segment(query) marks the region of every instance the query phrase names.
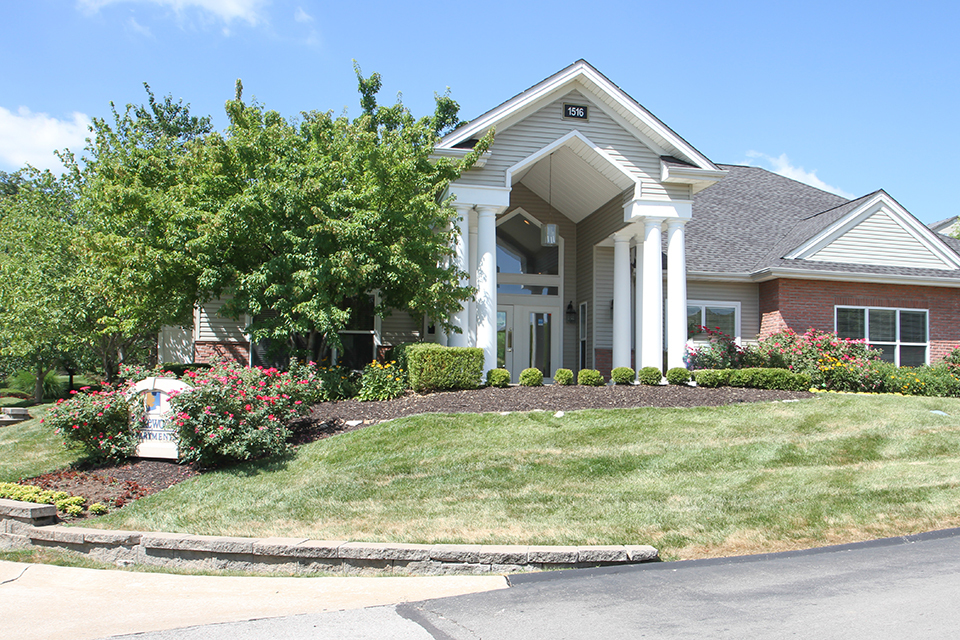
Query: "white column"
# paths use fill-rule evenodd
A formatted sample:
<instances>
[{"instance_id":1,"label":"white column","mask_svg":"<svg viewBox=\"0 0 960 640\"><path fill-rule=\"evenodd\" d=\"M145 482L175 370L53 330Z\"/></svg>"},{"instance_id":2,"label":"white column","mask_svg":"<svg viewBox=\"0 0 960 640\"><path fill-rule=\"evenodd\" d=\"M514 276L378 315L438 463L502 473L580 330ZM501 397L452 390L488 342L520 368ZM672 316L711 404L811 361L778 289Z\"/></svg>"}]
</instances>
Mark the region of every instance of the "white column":
<instances>
[{"instance_id":1,"label":"white column","mask_svg":"<svg viewBox=\"0 0 960 640\"><path fill-rule=\"evenodd\" d=\"M669 219L668 223L667 266L668 289L667 294L667 348L667 368L683 367L687 333L685 253L685 219Z\"/></svg>"},{"instance_id":2,"label":"white column","mask_svg":"<svg viewBox=\"0 0 960 640\"><path fill-rule=\"evenodd\" d=\"M484 372L497 367L497 324L496 320L497 304L496 277L496 207L478 206L478 230L477 307L477 347L484 350Z\"/></svg>"},{"instance_id":3,"label":"white column","mask_svg":"<svg viewBox=\"0 0 960 640\"><path fill-rule=\"evenodd\" d=\"M643 342L642 350L643 358L640 367L651 366L662 370L663 336L663 303L661 232L662 218L646 218L644 222L643 279Z\"/></svg>"},{"instance_id":4,"label":"white column","mask_svg":"<svg viewBox=\"0 0 960 640\"><path fill-rule=\"evenodd\" d=\"M465 274L460 281L460 286L466 287L470 285L469 273L470 263L469 238L468 232L469 224L469 212L472 206L467 204L455 203L454 206L457 212L457 217L455 221L455 230L453 263L456 268ZM458 347L468 347L469 317L469 301L464 299L460 310L453 314L450 321L453 325L461 329L461 333L451 332L448 339L449 346Z\"/></svg>"},{"instance_id":5,"label":"white column","mask_svg":"<svg viewBox=\"0 0 960 640\"><path fill-rule=\"evenodd\" d=\"M635 329L635 361L637 369L641 368L643 360L642 356L643 352L643 262L644 250L642 241L637 243L635 249L636 253L635 308L634 317Z\"/></svg>"},{"instance_id":6,"label":"white column","mask_svg":"<svg viewBox=\"0 0 960 640\"><path fill-rule=\"evenodd\" d=\"M469 263L470 283L470 287L477 288L478 248L477 214L474 211L471 215L471 219L469 227L469 251L470 259ZM477 347L477 309L476 296L473 296L468 303L469 317L468 340L468 346L473 347Z\"/></svg>"},{"instance_id":7,"label":"white column","mask_svg":"<svg viewBox=\"0 0 960 640\"><path fill-rule=\"evenodd\" d=\"M615 234L614 239L614 283L613 292L614 298L612 367L631 367L630 292L630 241L631 237L627 234Z\"/></svg>"}]
</instances>

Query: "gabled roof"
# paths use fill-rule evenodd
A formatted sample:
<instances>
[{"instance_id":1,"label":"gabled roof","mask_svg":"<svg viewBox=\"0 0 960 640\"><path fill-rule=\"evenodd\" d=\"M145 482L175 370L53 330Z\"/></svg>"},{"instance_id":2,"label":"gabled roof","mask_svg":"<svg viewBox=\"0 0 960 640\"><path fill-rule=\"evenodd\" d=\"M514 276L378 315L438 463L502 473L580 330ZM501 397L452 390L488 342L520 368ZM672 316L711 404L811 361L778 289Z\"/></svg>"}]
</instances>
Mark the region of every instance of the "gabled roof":
<instances>
[{"instance_id":1,"label":"gabled roof","mask_svg":"<svg viewBox=\"0 0 960 640\"><path fill-rule=\"evenodd\" d=\"M468 148L473 140L479 139L492 128L502 131L573 88L593 98L598 106L662 156L668 156L691 168L716 172L718 167L666 125L588 63L581 59L445 136L436 147L438 153L450 150Z\"/></svg>"},{"instance_id":2,"label":"gabled roof","mask_svg":"<svg viewBox=\"0 0 960 640\"><path fill-rule=\"evenodd\" d=\"M851 201L757 167L720 165L729 172L722 181L695 195L692 220L687 225L687 273L718 276L764 278L775 272L793 271L808 272L810 277L824 277L828 274L859 274L880 279L892 277L960 279L960 270L948 265L960 265L960 242L951 242L939 235L929 231L882 190ZM911 234L944 260L946 268L938 269L876 264L859 264L812 259L819 247L840 236L865 215L869 214L879 201L887 206Z\"/></svg>"}]
</instances>

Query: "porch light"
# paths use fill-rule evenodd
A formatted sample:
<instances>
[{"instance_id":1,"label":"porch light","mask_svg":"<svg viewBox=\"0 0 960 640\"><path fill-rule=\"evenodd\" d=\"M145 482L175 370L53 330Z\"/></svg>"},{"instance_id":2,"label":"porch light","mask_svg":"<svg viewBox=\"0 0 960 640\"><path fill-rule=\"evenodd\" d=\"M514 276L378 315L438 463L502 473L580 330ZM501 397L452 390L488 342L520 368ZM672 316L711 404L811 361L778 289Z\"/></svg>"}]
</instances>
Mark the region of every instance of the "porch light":
<instances>
[{"instance_id":1,"label":"porch light","mask_svg":"<svg viewBox=\"0 0 960 640\"><path fill-rule=\"evenodd\" d=\"M558 245L558 224L544 224L541 228L541 245L545 247L554 247Z\"/></svg>"},{"instance_id":2,"label":"porch light","mask_svg":"<svg viewBox=\"0 0 960 640\"><path fill-rule=\"evenodd\" d=\"M565 312L566 324L576 324L577 320L577 314L572 304L572 301L570 301Z\"/></svg>"}]
</instances>

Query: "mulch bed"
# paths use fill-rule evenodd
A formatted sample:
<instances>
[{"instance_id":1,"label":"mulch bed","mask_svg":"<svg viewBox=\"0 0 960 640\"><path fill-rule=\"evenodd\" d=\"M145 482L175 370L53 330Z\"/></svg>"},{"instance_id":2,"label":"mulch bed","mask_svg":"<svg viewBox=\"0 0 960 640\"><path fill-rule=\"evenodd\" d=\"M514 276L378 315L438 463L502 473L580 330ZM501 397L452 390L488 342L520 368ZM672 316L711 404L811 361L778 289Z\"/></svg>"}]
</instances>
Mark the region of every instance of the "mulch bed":
<instances>
[{"instance_id":1,"label":"mulch bed","mask_svg":"<svg viewBox=\"0 0 960 640\"><path fill-rule=\"evenodd\" d=\"M598 387L549 385L541 387L490 388L419 395L411 392L395 400L366 402L351 400L319 404L313 407L309 416L296 425L295 446L391 419L425 413L464 413L546 411L571 411L589 409L615 409L649 407L692 407L719 406L739 403L793 400L812 397L810 392L780 391L723 387L714 389L673 386L626 386ZM24 480L22 484L30 484L86 497L88 505L99 501L112 509L200 474L191 466L156 460L138 460L118 466L79 471L64 470Z\"/></svg>"}]
</instances>

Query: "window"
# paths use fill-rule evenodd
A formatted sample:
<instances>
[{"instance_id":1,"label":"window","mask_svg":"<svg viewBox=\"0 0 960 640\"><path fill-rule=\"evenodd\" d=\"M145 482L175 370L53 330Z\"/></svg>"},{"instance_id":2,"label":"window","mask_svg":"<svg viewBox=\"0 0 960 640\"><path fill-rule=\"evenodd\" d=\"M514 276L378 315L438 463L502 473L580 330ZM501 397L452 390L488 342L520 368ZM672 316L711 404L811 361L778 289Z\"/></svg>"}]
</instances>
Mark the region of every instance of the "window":
<instances>
[{"instance_id":1,"label":"window","mask_svg":"<svg viewBox=\"0 0 960 640\"><path fill-rule=\"evenodd\" d=\"M839 337L866 341L870 348L881 352L881 358L885 361L894 363L898 366L919 366L927 363L928 355L928 314L927 310L888 308L846 307L836 307L835 327Z\"/></svg>"},{"instance_id":2,"label":"window","mask_svg":"<svg viewBox=\"0 0 960 640\"><path fill-rule=\"evenodd\" d=\"M703 336L699 328L704 326L712 330L717 330L739 341L740 335L740 302L722 302L688 301L687 308L687 339L689 340L697 336Z\"/></svg>"},{"instance_id":3,"label":"window","mask_svg":"<svg viewBox=\"0 0 960 640\"><path fill-rule=\"evenodd\" d=\"M335 355L336 360L341 366L353 370L360 370L376 358L376 326L377 320L374 313L375 303L374 295L362 295L347 302L346 306L353 311L344 331L338 333L343 347Z\"/></svg>"},{"instance_id":4,"label":"window","mask_svg":"<svg viewBox=\"0 0 960 640\"><path fill-rule=\"evenodd\" d=\"M579 369L583 369L587 368L587 322L588 318L587 311L587 302L582 302L579 306Z\"/></svg>"}]
</instances>

